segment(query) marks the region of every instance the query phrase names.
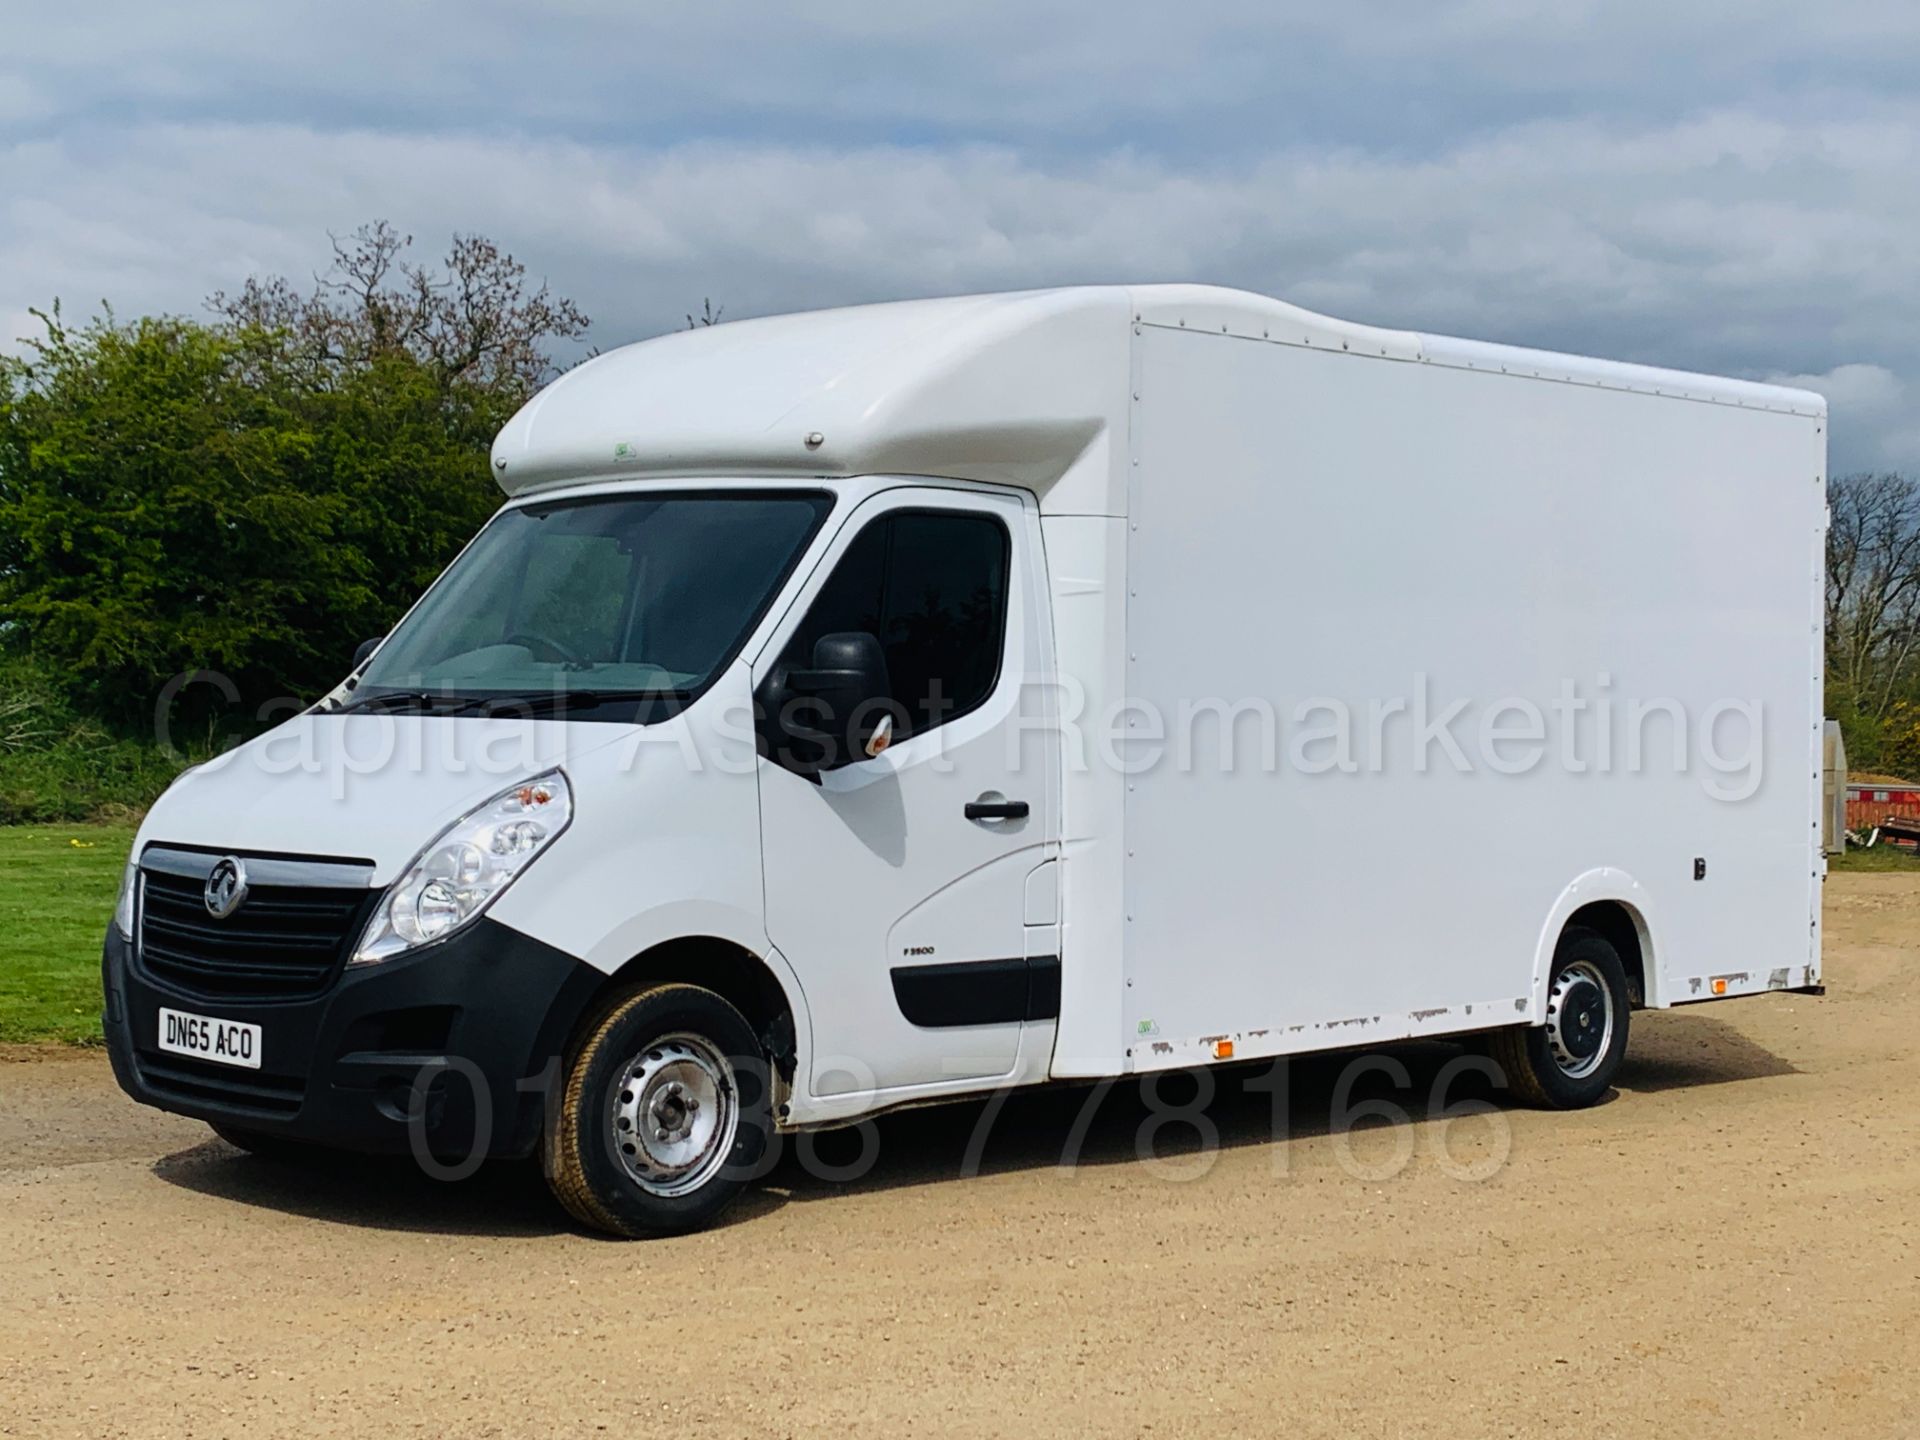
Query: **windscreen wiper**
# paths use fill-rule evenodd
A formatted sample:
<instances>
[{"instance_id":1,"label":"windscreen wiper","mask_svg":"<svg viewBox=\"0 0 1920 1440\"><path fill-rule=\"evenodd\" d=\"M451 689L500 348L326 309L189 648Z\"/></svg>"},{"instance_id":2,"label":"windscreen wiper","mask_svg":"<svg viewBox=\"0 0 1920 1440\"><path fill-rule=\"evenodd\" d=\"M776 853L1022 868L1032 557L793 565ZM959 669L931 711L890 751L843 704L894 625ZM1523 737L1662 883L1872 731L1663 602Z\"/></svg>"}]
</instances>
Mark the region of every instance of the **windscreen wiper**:
<instances>
[{"instance_id":1,"label":"windscreen wiper","mask_svg":"<svg viewBox=\"0 0 1920 1440\"><path fill-rule=\"evenodd\" d=\"M352 701L337 708L333 713L341 714L359 712L394 712L406 710L424 710L432 712L440 700L453 698L434 695L428 691L386 691Z\"/></svg>"},{"instance_id":2,"label":"windscreen wiper","mask_svg":"<svg viewBox=\"0 0 1920 1440\"><path fill-rule=\"evenodd\" d=\"M482 711L500 697L445 694L418 690L387 691L342 705L330 713L367 712L384 712L393 713L416 710L438 716L460 715Z\"/></svg>"},{"instance_id":3,"label":"windscreen wiper","mask_svg":"<svg viewBox=\"0 0 1920 1440\"><path fill-rule=\"evenodd\" d=\"M449 713L478 713L492 716L504 714L529 716L557 710L594 708L602 704L651 700L666 700L684 703L691 698L691 692L677 689L647 688L618 690L536 691L489 696Z\"/></svg>"}]
</instances>

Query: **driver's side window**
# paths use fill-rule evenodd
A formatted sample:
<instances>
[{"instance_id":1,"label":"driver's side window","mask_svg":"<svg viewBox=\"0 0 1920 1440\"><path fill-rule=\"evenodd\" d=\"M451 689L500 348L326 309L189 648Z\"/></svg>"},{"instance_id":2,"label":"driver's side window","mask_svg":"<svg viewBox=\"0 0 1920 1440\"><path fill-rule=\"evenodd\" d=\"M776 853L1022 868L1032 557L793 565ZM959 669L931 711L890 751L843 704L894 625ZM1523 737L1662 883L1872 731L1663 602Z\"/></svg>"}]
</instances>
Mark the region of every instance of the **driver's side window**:
<instances>
[{"instance_id":1,"label":"driver's side window","mask_svg":"<svg viewBox=\"0 0 1920 1440\"><path fill-rule=\"evenodd\" d=\"M930 510L895 510L868 522L845 550L783 654L783 665L806 667L821 636L851 631L876 636L886 657L891 691L891 699L896 743L956 718L983 704L996 686L1003 654L1011 544L1002 521L982 512Z\"/></svg>"}]
</instances>

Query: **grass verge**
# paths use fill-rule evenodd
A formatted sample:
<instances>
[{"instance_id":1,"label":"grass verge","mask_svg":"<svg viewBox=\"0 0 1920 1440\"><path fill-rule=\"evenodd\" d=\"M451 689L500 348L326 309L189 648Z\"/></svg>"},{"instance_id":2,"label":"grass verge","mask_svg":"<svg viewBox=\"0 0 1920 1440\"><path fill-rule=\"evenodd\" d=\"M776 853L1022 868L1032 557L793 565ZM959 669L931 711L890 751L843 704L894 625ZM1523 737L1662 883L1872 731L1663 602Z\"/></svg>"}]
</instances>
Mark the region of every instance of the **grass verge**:
<instances>
[{"instance_id":1,"label":"grass verge","mask_svg":"<svg viewBox=\"0 0 1920 1440\"><path fill-rule=\"evenodd\" d=\"M0 1043L44 1043L93 1044L101 1041L100 949L135 830L120 824L0 827L0 1017Z\"/></svg>"},{"instance_id":2,"label":"grass verge","mask_svg":"<svg viewBox=\"0 0 1920 1440\"><path fill-rule=\"evenodd\" d=\"M1845 854L1828 856L1828 872L1920 872L1920 857L1886 843L1865 849L1849 849Z\"/></svg>"}]
</instances>

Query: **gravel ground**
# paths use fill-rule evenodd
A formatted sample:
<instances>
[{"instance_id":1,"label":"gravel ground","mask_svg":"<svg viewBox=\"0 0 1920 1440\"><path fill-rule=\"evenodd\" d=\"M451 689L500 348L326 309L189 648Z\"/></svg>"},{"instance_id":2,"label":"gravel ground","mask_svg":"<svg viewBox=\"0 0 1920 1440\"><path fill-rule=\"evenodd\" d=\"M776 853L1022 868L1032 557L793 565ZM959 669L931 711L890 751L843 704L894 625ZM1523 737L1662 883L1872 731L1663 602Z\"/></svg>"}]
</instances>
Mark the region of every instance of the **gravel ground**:
<instances>
[{"instance_id":1,"label":"gravel ground","mask_svg":"<svg viewBox=\"0 0 1920 1440\"><path fill-rule=\"evenodd\" d=\"M1296 1064L1285 1100L1234 1075L1204 1112L1220 1143L1201 1150L1190 1125L1164 1122L1151 1160L1135 1155L1149 1112L1129 1086L1090 1111L1084 1090L1019 1098L998 1113L974 1175L963 1175L981 1106L951 1107L883 1121L864 1177L835 1184L790 1162L719 1231L667 1242L620 1244L568 1231L530 1167L502 1165L457 1186L354 1158L289 1167L241 1156L200 1126L126 1102L99 1055L20 1051L0 1063L0 1436L626 1435L1537 1435L1542 1434L1914 1436L1920 1320L1920 1120L1913 1065L1920 1026L1920 876L1848 874L1828 881L1828 997L1778 995L1639 1017L1618 1094L1591 1112L1428 1118L1430 1089L1459 1051L1439 1044L1395 1050L1407 1083L1376 1065L1348 1097L1338 1093L1350 1056ZM1377 1100L1416 1114L1341 1134L1328 1120L1338 1100ZM823 1138L822 1159L854 1161L855 1136ZM1079 1165L1058 1164L1080 1130Z\"/></svg>"}]
</instances>

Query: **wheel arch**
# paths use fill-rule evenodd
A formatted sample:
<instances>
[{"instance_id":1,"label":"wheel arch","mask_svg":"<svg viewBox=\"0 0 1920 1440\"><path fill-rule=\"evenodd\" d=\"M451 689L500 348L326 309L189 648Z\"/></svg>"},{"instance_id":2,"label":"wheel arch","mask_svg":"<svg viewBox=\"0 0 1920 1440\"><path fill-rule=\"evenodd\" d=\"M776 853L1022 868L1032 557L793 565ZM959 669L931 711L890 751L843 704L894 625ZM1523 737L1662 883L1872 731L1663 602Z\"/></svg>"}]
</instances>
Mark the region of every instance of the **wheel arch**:
<instances>
[{"instance_id":1,"label":"wheel arch","mask_svg":"<svg viewBox=\"0 0 1920 1440\"><path fill-rule=\"evenodd\" d=\"M1581 874L1562 891L1545 916L1537 942L1531 1001L1531 1023L1542 1024L1546 1013L1546 993L1554 954L1565 931L1571 927L1592 929L1612 943L1627 971L1630 987L1638 987L1637 1003L1655 1009L1665 1002L1660 990L1653 905L1645 890L1629 872L1613 867L1599 867Z\"/></svg>"},{"instance_id":2,"label":"wheel arch","mask_svg":"<svg viewBox=\"0 0 1920 1440\"><path fill-rule=\"evenodd\" d=\"M783 961L763 956L731 937L690 933L654 943L608 974L575 1016L571 1027L570 1048L582 1030L616 998L644 985L690 983L715 992L739 1010L768 1049L782 1090L791 1091L809 1034L805 1002Z\"/></svg>"}]
</instances>

